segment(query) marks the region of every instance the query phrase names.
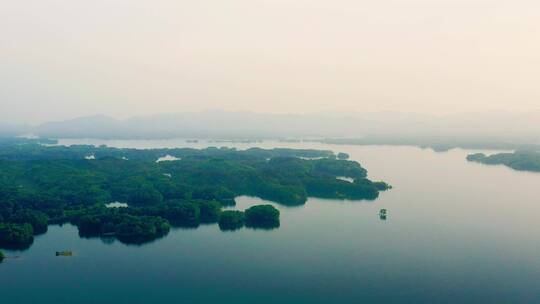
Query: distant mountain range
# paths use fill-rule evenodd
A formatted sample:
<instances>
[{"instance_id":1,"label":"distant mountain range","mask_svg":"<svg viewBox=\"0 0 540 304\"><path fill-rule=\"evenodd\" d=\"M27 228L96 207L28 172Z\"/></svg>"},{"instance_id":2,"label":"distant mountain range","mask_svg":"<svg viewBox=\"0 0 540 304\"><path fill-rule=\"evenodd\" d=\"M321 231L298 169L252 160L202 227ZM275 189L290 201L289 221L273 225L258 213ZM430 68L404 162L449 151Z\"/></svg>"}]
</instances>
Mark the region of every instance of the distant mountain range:
<instances>
[{"instance_id":1,"label":"distant mountain range","mask_svg":"<svg viewBox=\"0 0 540 304\"><path fill-rule=\"evenodd\" d=\"M61 121L43 123L37 126L16 126L0 125L0 136L31 133L41 137L58 138L148 139L183 137L188 138L316 138L356 138L371 137L392 138L445 137L474 138L478 137L503 139L507 141L536 142L540 136L540 112L521 113L511 112L497 112L458 114L439 117L426 115L390 112L343 115L304 115L268 114L245 112L207 111L203 112L180 113L140 116L121 120L103 115L90 116Z\"/></svg>"}]
</instances>

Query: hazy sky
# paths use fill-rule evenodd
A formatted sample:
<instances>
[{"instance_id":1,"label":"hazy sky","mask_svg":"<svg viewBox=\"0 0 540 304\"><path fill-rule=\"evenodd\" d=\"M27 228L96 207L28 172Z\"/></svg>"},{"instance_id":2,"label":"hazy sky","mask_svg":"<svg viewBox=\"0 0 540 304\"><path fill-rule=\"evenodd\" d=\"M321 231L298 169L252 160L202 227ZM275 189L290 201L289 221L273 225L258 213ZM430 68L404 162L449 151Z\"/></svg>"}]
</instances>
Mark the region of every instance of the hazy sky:
<instances>
[{"instance_id":1,"label":"hazy sky","mask_svg":"<svg viewBox=\"0 0 540 304\"><path fill-rule=\"evenodd\" d=\"M20 1L0 0L0 122L33 122L99 113L123 116L170 111L195 111L207 109L223 109L286 113L357 112L386 110L442 114L456 112L487 110L523 110L540 109L540 1L536 0L276 0L161 0L34 0Z\"/></svg>"}]
</instances>

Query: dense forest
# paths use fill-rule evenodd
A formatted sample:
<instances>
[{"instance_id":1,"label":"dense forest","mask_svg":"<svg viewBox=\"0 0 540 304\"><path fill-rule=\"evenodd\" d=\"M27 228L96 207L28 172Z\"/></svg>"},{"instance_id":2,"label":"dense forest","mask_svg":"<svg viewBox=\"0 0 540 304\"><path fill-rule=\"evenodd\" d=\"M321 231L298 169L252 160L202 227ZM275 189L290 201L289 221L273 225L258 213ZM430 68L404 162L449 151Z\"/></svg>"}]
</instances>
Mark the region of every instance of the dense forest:
<instances>
[{"instance_id":1,"label":"dense forest","mask_svg":"<svg viewBox=\"0 0 540 304\"><path fill-rule=\"evenodd\" d=\"M274 228L279 226L279 212L271 206L257 206L241 212L222 211L223 206L234 205L234 198L241 195L255 196L286 205L303 205L309 196L317 197L356 200L377 198L379 192L390 188L385 182L373 182L367 179L367 171L356 162L339 159L330 151L279 149L252 149L240 151L228 148L186 149L156 149L144 150L86 146L46 146L33 142L0 142L0 248L23 248L31 245L34 235L46 232L48 224L70 222L78 227L81 236L89 237L110 235L125 243L143 243L166 235L171 226L195 227L202 223L218 223L223 230L234 230L244 226L255 228ZM129 208L107 208L106 204L113 202L127 203ZM158 162L165 155L175 156L179 160ZM336 177L351 177L355 182L342 181Z\"/></svg>"},{"instance_id":2,"label":"dense forest","mask_svg":"<svg viewBox=\"0 0 540 304\"><path fill-rule=\"evenodd\" d=\"M527 171L540 172L540 153L536 152L528 151L519 151L512 153L500 153L487 156L482 153L472 154L467 156L467 161L478 162L483 164L492 165L505 165L513 169L523 171Z\"/></svg>"},{"instance_id":3,"label":"dense forest","mask_svg":"<svg viewBox=\"0 0 540 304\"><path fill-rule=\"evenodd\" d=\"M205 149L183 148L136 149L128 148L123 149L104 146L83 145L61 146L56 144L57 140L41 139L9 138L4 138L0 137L0 160L48 160L70 159L74 160L88 158L95 158L100 159L108 157L119 158L126 160L141 160L154 161L162 157L169 156L176 158L182 158L188 156L228 157L247 158L260 158L287 157L320 158L326 157L331 158L335 157L334 152L327 150L301 149L295 149L279 148L269 149L253 148L245 150L237 150L234 148L219 148L213 147Z\"/></svg>"}]
</instances>

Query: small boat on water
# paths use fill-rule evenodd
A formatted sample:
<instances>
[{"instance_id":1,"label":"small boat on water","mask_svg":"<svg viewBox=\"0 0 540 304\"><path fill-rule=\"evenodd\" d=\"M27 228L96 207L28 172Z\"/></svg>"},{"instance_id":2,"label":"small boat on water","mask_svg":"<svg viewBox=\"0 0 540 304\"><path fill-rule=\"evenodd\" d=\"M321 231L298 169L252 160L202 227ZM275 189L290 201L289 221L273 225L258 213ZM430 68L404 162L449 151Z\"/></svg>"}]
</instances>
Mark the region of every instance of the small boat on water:
<instances>
[{"instance_id":1,"label":"small boat on water","mask_svg":"<svg viewBox=\"0 0 540 304\"><path fill-rule=\"evenodd\" d=\"M54 254L57 256L71 256L73 255L72 251L58 251Z\"/></svg>"},{"instance_id":2,"label":"small boat on water","mask_svg":"<svg viewBox=\"0 0 540 304\"><path fill-rule=\"evenodd\" d=\"M379 214L380 219L382 220L386 220L387 216L387 209L380 209Z\"/></svg>"}]
</instances>

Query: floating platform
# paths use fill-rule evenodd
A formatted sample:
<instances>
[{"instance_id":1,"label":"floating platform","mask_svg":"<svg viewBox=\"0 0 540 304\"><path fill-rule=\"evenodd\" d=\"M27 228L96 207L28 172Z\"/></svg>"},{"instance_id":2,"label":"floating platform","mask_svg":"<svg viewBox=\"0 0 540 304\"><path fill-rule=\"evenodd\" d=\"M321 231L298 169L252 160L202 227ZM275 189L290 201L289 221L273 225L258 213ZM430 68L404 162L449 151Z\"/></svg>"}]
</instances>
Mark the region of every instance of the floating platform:
<instances>
[{"instance_id":1,"label":"floating platform","mask_svg":"<svg viewBox=\"0 0 540 304\"><path fill-rule=\"evenodd\" d=\"M379 214L380 219L382 220L386 220L387 216L387 210L385 209L380 209Z\"/></svg>"}]
</instances>

